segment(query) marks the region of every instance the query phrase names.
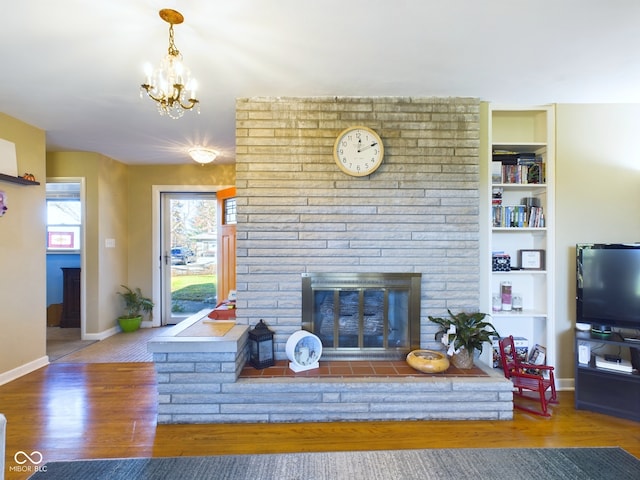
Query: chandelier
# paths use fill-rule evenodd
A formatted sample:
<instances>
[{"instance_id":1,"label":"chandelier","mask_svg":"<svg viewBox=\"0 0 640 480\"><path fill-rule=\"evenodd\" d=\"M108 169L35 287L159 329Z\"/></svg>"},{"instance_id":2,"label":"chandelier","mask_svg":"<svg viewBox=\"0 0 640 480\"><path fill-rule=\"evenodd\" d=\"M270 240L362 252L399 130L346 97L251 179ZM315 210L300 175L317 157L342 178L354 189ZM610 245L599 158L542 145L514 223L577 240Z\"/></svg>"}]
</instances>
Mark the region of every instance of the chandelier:
<instances>
[{"instance_id":1,"label":"chandelier","mask_svg":"<svg viewBox=\"0 0 640 480\"><path fill-rule=\"evenodd\" d=\"M213 162L219 154L219 152L215 150L206 147L200 146L195 146L188 149L188 153L194 161L203 165Z\"/></svg>"},{"instance_id":2,"label":"chandelier","mask_svg":"<svg viewBox=\"0 0 640 480\"><path fill-rule=\"evenodd\" d=\"M155 72L149 64L145 69L146 80L141 86L140 95L147 94L149 98L157 102L157 107L161 116L167 115L173 119L177 119L183 116L185 110L190 110L197 106L196 110L199 114L199 102L196 98L196 81L191 78L189 69L185 67L182 61L182 56L176 47L174 41L174 33L173 26L182 23L184 19L183 15L173 9L162 9L159 13L160 17L169 24L169 42L168 53L162 60Z\"/></svg>"}]
</instances>

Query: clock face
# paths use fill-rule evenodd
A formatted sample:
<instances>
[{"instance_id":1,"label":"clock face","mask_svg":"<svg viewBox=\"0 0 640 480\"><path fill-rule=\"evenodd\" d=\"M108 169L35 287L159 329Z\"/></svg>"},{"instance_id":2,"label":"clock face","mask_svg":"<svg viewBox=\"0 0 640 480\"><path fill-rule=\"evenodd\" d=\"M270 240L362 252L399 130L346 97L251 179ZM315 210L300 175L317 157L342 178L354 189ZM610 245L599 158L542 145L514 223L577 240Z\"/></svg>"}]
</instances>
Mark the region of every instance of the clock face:
<instances>
[{"instance_id":1,"label":"clock face","mask_svg":"<svg viewBox=\"0 0 640 480\"><path fill-rule=\"evenodd\" d=\"M384 152L383 144L379 136L372 130L366 127L360 126L347 128L339 134L334 145L334 158L336 163L343 172L353 176L365 176L371 174L381 165Z\"/></svg>"}]
</instances>

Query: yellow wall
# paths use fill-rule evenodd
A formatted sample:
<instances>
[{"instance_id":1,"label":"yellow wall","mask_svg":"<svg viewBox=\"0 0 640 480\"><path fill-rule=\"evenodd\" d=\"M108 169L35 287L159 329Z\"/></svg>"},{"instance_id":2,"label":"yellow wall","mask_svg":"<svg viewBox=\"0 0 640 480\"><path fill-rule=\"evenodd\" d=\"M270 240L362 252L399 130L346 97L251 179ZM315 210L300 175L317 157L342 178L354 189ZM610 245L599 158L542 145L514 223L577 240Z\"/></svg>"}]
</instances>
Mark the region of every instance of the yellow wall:
<instances>
[{"instance_id":1,"label":"yellow wall","mask_svg":"<svg viewBox=\"0 0 640 480\"><path fill-rule=\"evenodd\" d=\"M140 287L145 294L151 295L152 289L152 276L155 266L152 258L151 251L153 236L160 233L152 231L152 186L196 185L208 185L215 186L217 190L235 185L235 165L221 165L213 164L205 165L188 164L182 165L129 166L129 197L130 201L129 230L129 256L128 276L130 284L135 287Z\"/></svg>"},{"instance_id":2,"label":"yellow wall","mask_svg":"<svg viewBox=\"0 0 640 480\"><path fill-rule=\"evenodd\" d=\"M128 236L128 174L126 165L99 154L88 152L52 152L47 155L47 177L80 177L85 179L85 249L83 274L85 278L85 331L88 338L101 338L101 334L115 326L117 317L121 311L121 301L115 293L120 285L127 282ZM116 248L105 248L105 241L108 238L116 240Z\"/></svg>"},{"instance_id":3,"label":"yellow wall","mask_svg":"<svg viewBox=\"0 0 640 480\"><path fill-rule=\"evenodd\" d=\"M0 181L0 190L6 192L8 211L0 220L0 384L46 363L46 329L46 269L45 246L46 218L45 197L45 132L11 117L0 113L0 137L16 144L18 174L31 173L42 183L38 186L24 186Z\"/></svg>"},{"instance_id":4,"label":"yellow wall","mask_svg":"<svg viewBox=\"0 0 640 480\"><path fill-rule=\"evenodd\" d=\"M556 326L558 338L558 378L573 379L573 338L575 283L573 250L578 242L640 241L640 219L635 211L640 202L640 160L636 141L640 126L640 105L575 105L559 104L557 109L556 232ZM114 326L119 307L115 293L120 283L141 287L144 292L151 292L152 264L150 247L153 236L151 189L153 185L210 185L229 186L235 184L235 165L207 165L127 166L98 154L78 152L49 153L47 176L77 176L86 178L87 212L87 322L95 332L102 332ZM14 370L32 368L45 356L46 295L45 248L45 132L0 113L0 137L16 143L19 171L30 171L43 183L39 186L22 186L0 182L0 188L8 194L9 213L0 219L0 377L0 383ZM116 238L116 249L107 251L104 247L105 238Z\"/></svg>"},{"instance_id":5,"label":"yellow wall","mask_svg":"<svg viewBox=\"0 0 640 480\"><path fill-rule=\"evenodd\" d=\"M586 242L640 242L640 217L637 210L640 205L640 155L637 142L640 129L640 104L631 105L559 104L556 110L557 147L556 160L556 325L559 374L555 378L573 378L574 354L575 294L575 244Z\"/></svg>"},{"instance_id":6,"label":"yellow wall","mask_svg":"<svg viewBox=\"0 0 640 480\"><path fill-rule=\"evenodd\" d=\"M86 338L102 338L117 325L116 319L122 312L122 303L116 293L122 284L140 288L147 297L152 295L153 262L151 248L154 233L152 229L152 185L201 185L232 186L235 182L235 165L186 165L128 166L100 154L89 152L52 152L47 155L47 177L80 177L85 179L86 203L86 241L85 250L86 300ZM115 239L115 248L105 248L106 239Z\"/></svg>"}]
</instances>

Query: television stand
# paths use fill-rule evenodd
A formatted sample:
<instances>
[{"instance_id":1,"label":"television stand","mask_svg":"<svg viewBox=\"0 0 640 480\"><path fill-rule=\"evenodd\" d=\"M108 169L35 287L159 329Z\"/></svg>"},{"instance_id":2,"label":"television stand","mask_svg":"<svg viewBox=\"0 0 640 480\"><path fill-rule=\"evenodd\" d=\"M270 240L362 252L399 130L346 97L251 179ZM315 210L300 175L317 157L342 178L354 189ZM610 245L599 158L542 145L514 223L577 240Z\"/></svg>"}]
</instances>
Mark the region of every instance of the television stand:
<instances>
[{"instance_id":1,"label":"television stand","mask_svg":"<svg viewBox=\"0 0 640 480\"><path fill-rule=\"evenodd\" d=\"M633 420L640 421L640 373L640 339L629 341L617 332L606 335L581 331L577 331L575 338L575 349L576 353L575 368L575 409L587 410ZM619 351L624 357L628 347L632 371L610 368L598 368L603 365L603 359L596 359L595 352L602 357L607 353L617 354ZM583 364L579 355L580 346L590 349L590 358L582 358Z\"/></svg>"}]
</instances>

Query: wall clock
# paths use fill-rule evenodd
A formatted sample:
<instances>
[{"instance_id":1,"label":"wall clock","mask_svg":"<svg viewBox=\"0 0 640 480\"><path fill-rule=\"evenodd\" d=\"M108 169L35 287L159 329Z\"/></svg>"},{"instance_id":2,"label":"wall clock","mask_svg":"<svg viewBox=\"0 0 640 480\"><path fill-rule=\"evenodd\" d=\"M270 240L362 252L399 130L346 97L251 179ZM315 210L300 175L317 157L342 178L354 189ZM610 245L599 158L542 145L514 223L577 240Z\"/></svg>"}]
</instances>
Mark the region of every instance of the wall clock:
<instances>
[{"instance_id":1,"label":"wall clock","mask_svg":"<svg viewBox=\"0 0 640 480\"><path fill-rule=\"evenodd\" d=\"M335 161L339 168L345 173L354 176L364 176L369 175L378 169L382 162L384 151L383 144L378 134L368 127L360 126L354 126L346 129L341 132L336 139L333 153Z\"/></svg>"}]
</instances>

